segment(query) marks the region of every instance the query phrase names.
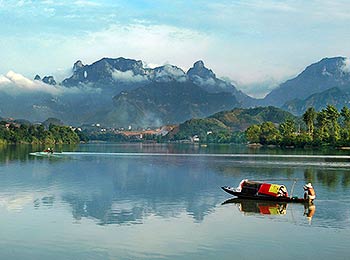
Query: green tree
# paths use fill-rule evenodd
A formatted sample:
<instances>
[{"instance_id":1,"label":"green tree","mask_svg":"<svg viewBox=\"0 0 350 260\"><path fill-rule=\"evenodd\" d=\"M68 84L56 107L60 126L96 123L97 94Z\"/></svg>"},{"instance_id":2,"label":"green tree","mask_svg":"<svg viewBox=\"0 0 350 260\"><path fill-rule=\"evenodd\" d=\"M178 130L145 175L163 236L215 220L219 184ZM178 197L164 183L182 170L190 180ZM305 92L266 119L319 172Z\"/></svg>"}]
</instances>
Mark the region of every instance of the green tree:
<instances>
[{"instance_id":1,"label":"green tree","mask_svg":"<svg viewBox=\"0 0 350 260\"><path fill-rule=\"evenodd\" d=\"M330 139L329 141L333 144L335 144L339 141L340 137L340 127L338 121L340 114L336 108L332 105L327 105L326 110L326 116L328 123L328 127Z\"/></svg>"},{"instance_id":2,"label":"green tree","mask_svg":"<svg viewBox=\"0 0 350 260\"><path fill-rule=\"evenodd\" d=\"M291 119L286 119L281 125L280 123L279 130L282 137L281 141L281 145L286 146L291 146L295 144L296 135L296 131L295 122Z\"/></svg>"},{"instance_id":3,"label":"green tree","mask_svg":"<svg viewBox=\"0 0 350 260\"><path fill-rule=\"evenodd\" d=\"M303 115L303 120L307 126L308 130L308 132L310 135L313 134L314 130L314 124L317 114L317 113L313 107L309 107L305 112Z\"/></svg>"},{"instance_id":4,"label":"green tree","mask_svg":"<svg viewBox=\"0 0 350 260\"><path fill-rule=\"evenodd\" d=\"M43 142L46 137L47 133L45 130L44 126L42 125L38 125L36 128L35 132L34 130L35 136L40 142Z\"/></svg>"},{"instance_id":5,"label":"green tree","mask_svg":"<svg viewBox=\"0 0 350 260\"><path fill-rule=\"evenodd\" d=\"M340 114L343 120L343 127L348 128L350 129L350 110L349 108L344 106L341 110Z\"/></svg>"},{"instance_id":6,"label":"green tree","mask_svg":"<svg viewBox=\"0 0 350 260\"><path fill-rule=\"evenodd\" d=\"M88 142L89 140L89 139L86 133L77 129L76 128L75 132L78 136L80 141L84 142Z\"/></svg>"},{"instance_id":7,"label":"green tree","mask_svg":"<svg viewBox=\"0 0 350 260\"><path fill-rule=\"evenodd\" d=\"M239 144L246 143L247 141L246 135L245 132L237 131L233 131L235 132L232 132L231 136L230 143L235 143Z\"/></svg>"},{"instance_id":8,"label":"green tree","mask_svg":"<svg viewBox=\"0 0 350 260\"><path fill-rule=\"evenodd\" d=\"M329 137L329 132L327 128L328 124L328 119L326 113L326 112L324 109L317 113L316 120L316 125L317 129L315 129L314 138L314 144L317 145L321 145L328 141Z\"/></svg>"},{"instance_id":9,"label":"green tree","mask_svg":"<svg viewBox=\"0 0 350 260\"><path fill-rule=\"evenodd\" d=\"M305 147L307 145L312 145L313 140L311 135L307 132L302 132L298 134L295 139L295 146L298 147Z\"/></svg>"},{"instance_id":10,"label":"green tree","mask_svg":"<svg viewBox=\"0 0 350 260\"><path fill-rule=\"evenodd\" d=\"M245 131L247 140L251 143L259 143L260 141L261 130L260 125L252 125Z\"/></svg>"},{"instance_id":11,"label":"green tree","mask_svg":"<svg viewBox=\"0 0 350 260\"><path fill-rule=\"evenodd\" d=\"M6 125L0 124L0 144L6 144L9 138L9 130L4 126Z\"/></svg>"},{"instance_id":12,"label":"green tree","mask_svg":"<svg viewBox=\"0 0 350 260\"><path fill-rule=\"evenodd\" d=\"M296 131L295 123L294 120L290 119L286 119L283 123L279 125L279 130L281 135L283 136L287 136L295 133Z\"/></svg>"},{"instance_id":13,"label":"green tree","mask_svg":"<svg viewBox=\"0 0 350 260\"><path fill-rule=\"evenodd\" d=\"M281 138L280 134L278 130L275 125L271 122L265 122L261 124L261 126L260 143L265 145L266 144L278 144Z\"/></svg>"},{"instance_id":14,"label":"green tree","mask_svg":"<svg viewBox=\"0 0 350 260\"><path fill-rule=\"evenodd\" d=\"M350 110L349 108L344 106L341 110L340 114L342 119L341 137L341 141L342 145L350 145Z\"/></svg>"}]
</instances>

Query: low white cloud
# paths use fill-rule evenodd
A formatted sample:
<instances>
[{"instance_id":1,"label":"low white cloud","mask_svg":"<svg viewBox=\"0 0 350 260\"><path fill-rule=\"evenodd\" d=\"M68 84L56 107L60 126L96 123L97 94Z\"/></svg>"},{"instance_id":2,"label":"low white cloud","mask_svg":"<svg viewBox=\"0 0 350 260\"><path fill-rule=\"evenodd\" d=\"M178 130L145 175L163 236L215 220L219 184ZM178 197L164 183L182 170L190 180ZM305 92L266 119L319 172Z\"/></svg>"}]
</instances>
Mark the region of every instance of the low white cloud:
<instances>
[{"instance_id":1,"label":"low white cloud","mask_svg":"<svg viewBox=\"0 0 350 260\"><path fill-rule=\"evenodd\" d=\"M57 88L60 90L60 94L99 94L103 91L102 90L101 88L96 88L93 83L79 83L79 85L74 87L64 87L61 85L60 84Z\"/></svg>"},{"instance_id":2,"label":"low white cloud","mask_svg":"<svg viewBox=\"0 0 350 260\"><path fill-rule=\"evenodd\" d=\"M9 71L6 75L0 75L0 90L10 95L14 96L24 94L32 94L37 92L41 92L46 93L57 96L58 95L68 94L93 93L100 93L101 90L92 86L88 84L81 85L78 87L72 87L68 88L60 85L54 85L56 86L46 84L41 81L29 79L22 75L13 71Z\"/></svg>"},{"instance_id":3,"label":"low white cloud","mask_svg":"<svg viewBox=\"0 0 350 260\"><path fill-rule=\"evenodd\" d=\"M186 75L183 70L175 66L174 66L167 64L162 67L156 68L155 71L154 79L157 81L166 81L173 80L177 81L182 82L186 81L187 79Z\"/></svg>"},{"instance_id":4,"label":"low white cloud","mask_svg":"<svg viewBox=\"0 0 350 260\"><path fill-rule=\"evenodd\" d=\"M262 78L261 81L257 82L252 82L248 83L242 82L235 82L235 85L237 89L241 90L248 95L255 98L263 98L281 83L285 80L277 80L273 78L269 78L265 77L267 78Z\"/></svg>"},{"instance_id":5,"label":"low white cloud","mask_svg":"<svg viewBox=\"0 0 350 260\"><path fill-rule=\"evenodd\" d=\"M2 75L0 75L0 87L3 85L11 84L13 82L11 80L6 77Z\"/></svg>"},{"instance_id":6,"label":"low white cloud","mask_svg":"<svg viewBox=\"0 0 350 260\"><path fill-rule=\"evenodd\" d=\"M18 73L12 72L14 71L10 71L5 75L0 75L0 90L12 95L16 95L24 93L37 92L46 92L52 94L58 94L62 91L60 89L51 85L48 85L42 82L38 81L31 80Z\"/></svg>"},{"instance_id":7,"label":"low white cloud","mask_svg":"<svg viewBox=\"0 0 350 260\"><path fill-rule=\"evenodd\" d=\"M147 78L141 75L135 75L133 71L129 70L124 72L118 70L114 70L112 73L112 75L113 79L117 81L132 82L136 83L138 82L142 82L146 80L147 80Z\"/></svg>"},{"instance_id":8,"label":"low white cloud","mask_svg":"<svg viewBox=\"0 0 350 260\"><path fill-rule=\"evenodd\" d=\"M143 63L143 67L146 68L150 68L155 69L153 68L159 67L162 65L160 64L152 63L148 63L144 61L142 61Z\"/></svg>"},{"instance_id":9,"label":"low white cloud","mask_svg":"<svg viewBox=\"0 0 350 260\"><path fill-rule=\"evenodd\" d=\"M27 78L20 74L16 73L12 71L10 71L6 74L6 78L11 82L19 86L20 87L30 89L34 89L39 87L39 85L35 82Z\"/></svg>"},{"instance_id":10,"label":"low white cloud","mask_svg":"<svg viewBox=\"0 0 350 260\"><path fill-rule=\"evenodd\" d=\"M350 60L349 58L345 58L343 62L342 70L347 73L350 73Z\"/></svg>"},{"instance_id":11,"label":"low white cloud","mask_svg":"<svg viewBox=\"0 0 350 260\"><path fill-rule=\"evenodd\" d=\"M212 78L204 79L196 75L194 77L194 82L200 86L212 86L216 85L216 83L215 79Z\"/></svg>"}]
</instances>

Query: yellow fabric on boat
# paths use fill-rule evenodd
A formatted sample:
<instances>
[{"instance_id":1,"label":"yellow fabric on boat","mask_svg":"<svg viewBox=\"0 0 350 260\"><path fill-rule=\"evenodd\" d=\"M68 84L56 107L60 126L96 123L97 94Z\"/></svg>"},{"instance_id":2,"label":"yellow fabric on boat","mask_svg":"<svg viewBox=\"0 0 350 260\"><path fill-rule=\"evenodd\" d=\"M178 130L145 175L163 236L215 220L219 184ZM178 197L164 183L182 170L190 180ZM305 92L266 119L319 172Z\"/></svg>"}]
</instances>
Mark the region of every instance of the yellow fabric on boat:
<instances>
[{"instance_id":1,"label":"yellow fabric on boat","mask_svg":"<svg viewBox=\"0 0 350 260\"><path fill-rule=\"evenodd\" d=\"M272 183L269 189L269 192L276 194L278 194L278 192L280 188L281 185L273 184Z\"/></svg>"}]
</instances>

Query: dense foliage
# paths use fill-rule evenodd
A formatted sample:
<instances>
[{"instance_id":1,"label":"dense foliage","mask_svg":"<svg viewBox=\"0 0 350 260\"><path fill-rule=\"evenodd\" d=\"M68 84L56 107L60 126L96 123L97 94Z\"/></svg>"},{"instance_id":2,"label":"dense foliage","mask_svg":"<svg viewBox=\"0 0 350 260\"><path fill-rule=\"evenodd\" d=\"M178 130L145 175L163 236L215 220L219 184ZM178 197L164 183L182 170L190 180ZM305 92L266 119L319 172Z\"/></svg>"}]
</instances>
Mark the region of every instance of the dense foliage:
<instances>
[{"instance_id":1,"label":"dense foliage","mask_svg":"<svg viewBox=\"0 0 350 260\"><path fill-rule=\"evenodd\" d=\"M65 126L50 125L48 130L42 125L34 125L20 124L10 123L3 121L0 124L0 143L7 144L27 143L36 144L72 144L80 142L80 138L78 134L71 127Z\"/></svg>"},{"instance_id":2,"label":"dense foliage","mask_svg":"<svg viewBox=\"0 0 350 260\"><path fill-rule=\"evenodd\" d=\"M244 130L251 125L262 123L266 121L272 121L273 123L280 124L287 118L296 119L292 114L275 107L270 106L268 107L259 107L246 109L240 108L236 108L230 111L225 111L217 113L207 118L201 119L192 119L180 124L178 128L168 134L167 138L171 141L175 141L194 140L194 136L202 143L246 143L246 139Z\"/></svg>"},{"instance_id":3,"label":"dense foliage","mask_svg":"<svg viewBox=\"0 0 350 260\"><path fill-rule=\"evenodd\" d=\"M273 106L269 106L265 107L257 107L245 109L243 108L237 108L230 111L225 111L217 113L208 118L214 118L218 120L223 123L227 127L229 127L233 131L243 131L247 129L250 125L255 124L264 123L262 122L270 121L278 124L283 122L287 118L297 119L290 113Z\"/></svg>"},{"instance_id":4,"label":"dense foliage","mask_svg":"<svg viewBox=\"0 0 350 260\"><path fill-rule=\"evenodd\" d=\"M331 146L350 146L350 111L348 107L343 107L340 112L333 105L329 105L325 108L318 112L312 107L308 108L305 112L302 117L304 124L297 126L296 121L288 117L282 124L276 125L270 122L265 122L261 124L256 124L252 125L245 131L248 141L252 143L259 143L263 145L274 145L287 146L304 147L308 145L311 146L322 146L326 145Z\"/></svg>"}]
</instances>

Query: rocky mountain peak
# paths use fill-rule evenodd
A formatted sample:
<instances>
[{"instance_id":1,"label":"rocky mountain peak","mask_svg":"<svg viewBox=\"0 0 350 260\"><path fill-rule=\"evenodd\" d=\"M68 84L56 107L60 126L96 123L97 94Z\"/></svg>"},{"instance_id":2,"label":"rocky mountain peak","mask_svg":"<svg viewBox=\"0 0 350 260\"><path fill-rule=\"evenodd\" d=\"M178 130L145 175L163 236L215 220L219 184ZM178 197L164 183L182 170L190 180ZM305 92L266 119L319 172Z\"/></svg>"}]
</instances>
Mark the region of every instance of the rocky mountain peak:
<instances>
[{"instance_id":1,"label":"rocky mountain peak","mask_svg":"<svg viewBox=\"0 0 350 260\"><path fill-rule=\"evenodd\" d=\"M195 62L193 66L195 68L199 68L197 69L201 68L204 68L205 66L204 67L204 62L201 60L199 60Z\"/></svg>"},{"instance_id":2,"label":"rocky mountain peak","mask_svg":"<svg viewBox=\"0 0 350 260\"><path fill-rule=\"evenodd\" d=\"M89 65L83 65L82 61L77 61L73 67L73 75L62 82L63 86L78 86L82 84L89 84L104 91L117 94L121 92L138 88L142 86L157 83L192 83L207 92L212 93L230 93L236 96L239 101L245 104L249 101L250 103L250 98L236 89L235 86L228 82L217 78L215 74L211 69L207 68L202 60L196 61L190 69L186 73L180 68L174 65L168 64L154 68L145 68L141 60L128 59L120 57L118 58L103 58Z\"/></svg>"},{"instance_id":3,"label":"rocky mountain peak","mask_svg":"<svg viewBox=\"0 0 350 260\"><path fill-rule=\"evenodd\" d=\"M84 67L84 66L81 60L79 60L75 62L73 66L73 72L77 72L79 70Z\"/></svg>"},{"instance_id":4,"label":"rocky mountain peak","mask_svg":"<svg viewBox=\"0 0 350 260\"><path fill-rule=\"evenodd\" d=\"M310 65L296 77L281 84L267 95L264 100L264 104L270 104L278 106L282 106L286 102L295 99L305 100L305 99L314 94L322 92L332 88L337 87L342 90L350 90L350 63L348 58L342 57L333 57L331 58L324 58L317 62Z\"/></svg>"},{"instance_id":5,"label":"rocky mountain peak","mask_svg":"<svg viewBox=\"0 0 350 260\"><path fill-rule=\"evenodd\" d=\"M57 83L54 78L53 76L45 76L44 78L43 76L42 82L43 82L50 85L56 85Z\"/></svg>"},{"instance_id":6,"label":"rocky mountain peak","mask_svg":"<svg viewBox=\"0 0 350 260\"><path fill-rule=\"evenodd\" d=\"M325 58L316 63L313 64L309 66L304 70L300 76L305 76L305 77L318 75L324 77L334 77L339 79L345 77L347 77L350 72L350 64L348 59L343 57L334 57L332 58Z\"/></svg>"},{"instance_id":7,"label":"rocky mountain peak","mask_svg":"<svg viewBox=\"0 0 350 260\"><path fill-rule=\"evenodd\" d=\"M116 79L122 77L124 82L126 81L126 78L134 78L133 83L135 83L135 76L141 76L140 78L146 75L146 71L143 67L142 61L130 59L121 57L117 58L103 58L89 65L85 65L79 60L73 64L73 75L69 78L66 79L61 83L66 86L77 86L81 84L91 83L96 84L105 89L110 88L115 88L116 84ZM117 77L114 77L117 72Z\"/></svg>"},{"instance_id":8,"label":"rocky mountain peak","mask_svg":"<svg viewBox=\"0 0 350 260\"><path fill-rule=\"evenodd\" d=\"M128 59L126 58L120 57L115 59L111 58L104 58L96 62L89 66L97 66L104 67L107 69L117 70L122 72L131 71L136 75L144 75L145 71L143 67L143 64L141 60Z\"/></svg>"},{"instance_id":9,"label":"rocky mountain peak","mask_svg":"<svg viewBox=\"0 0 350 260\"><path fill-rule=\"evenodd\" d=\"M53 76L45 76L41 79L40 75L37 74L34 78L34 80L41 81L47 84L52 85L56 85L57 83L54 78Z\"/></svg>"},{"instance_id":10,"label":"rocky mountain peak","mask_svg":"<svg viewBox=\"0 0 350 260\"><path fill-rule=\"evenodd\" d=\"M211 78L216 79L216 76L212 70L205 67L204 63L202 60L198 60L200 61L195 62L193 66L193 67L188 70L187 74L190 78L199 77L206 80Z\"/></svg>"}]
</instances>

